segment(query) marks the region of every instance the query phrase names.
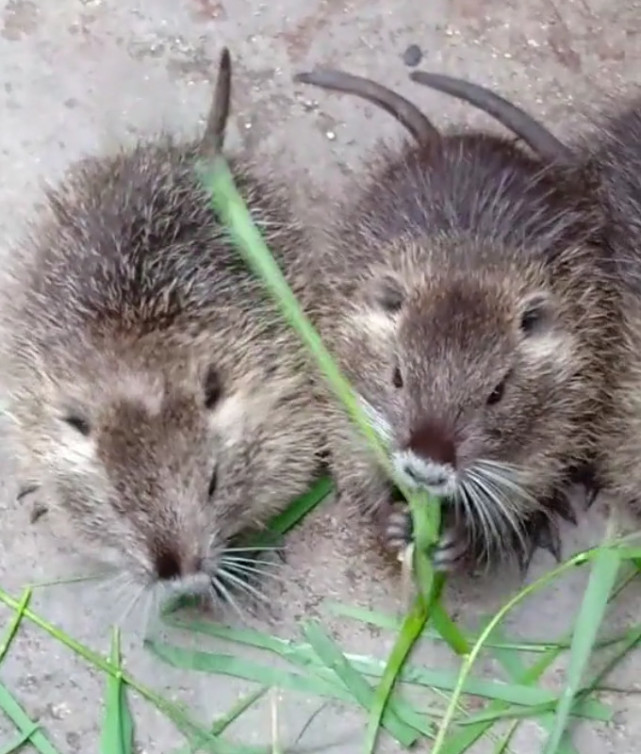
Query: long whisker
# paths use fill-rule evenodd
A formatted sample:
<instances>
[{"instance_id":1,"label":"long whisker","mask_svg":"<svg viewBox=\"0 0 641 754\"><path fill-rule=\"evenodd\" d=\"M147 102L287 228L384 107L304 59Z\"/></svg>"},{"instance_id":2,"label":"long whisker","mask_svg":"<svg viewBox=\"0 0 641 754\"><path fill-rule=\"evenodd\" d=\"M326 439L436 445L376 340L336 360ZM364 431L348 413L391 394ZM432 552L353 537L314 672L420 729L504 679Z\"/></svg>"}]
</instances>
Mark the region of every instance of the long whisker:
<instances>
[{"instance_id":1,"label":"long whisker","mask_svg":"<svg viewBox=\"0 0 641 754\"><path fill-rule=\"evenodd\" d=\"M489 461L482 460L475 464L477 467L485 476L496 480L501 488L505 488L509 487L520 499L527 501L528 506L542 507L539 502L523 485L519 483L519 473L517 469L508 465L504 465Z\"/></svg>"},{"instance_id":2,"label":"long whisker","mask_svg":"<svg viewBox=\"0 0 641 754\"><path fill-rule=\"evenodd\" d=\"M214 602L218 601L219 596L222 595L224 602L232 608L243 622L245 619L245 615L232 595L223 582L215 576L212 579L212 585L211 589L213 600Z\"/></svg>"},{"instance_id":3,"label":"long whisker","mask_svg":"<svg viewBox=\"0 0 641 754\"><path fill-rule=\"evenodd\" d=\"M220 569L219 573L220 577L236 585L240 589L253 596L257 599L268 604L269 601L267 597L249 584L244 581L228 569L224 570Z\"/></svg>"},{"instance_id":4,"label":"long whisker","mask_svg":"<svg viewBox=\"0 0 641 754\"><path fill-rule=\"evenodd\" d=\"M513 502L514 497L520 500L528 510L541 508L527 489L518 484L518 472L509 467L493 462L482 461L476 464L475 477L489 489L496 504L502 514L503 523L508 525L519 541L519 546L525 551L527 547L524 528L524 523Z\"/></svg>"},{"instance_id":5,"label":"long whisker","mask_svg":"<svg viewBox=\"0 0 641 754\"><path fill-rule=\"evenodd\" d=\"M494 496L491 489L479 475L474 470L470 470L468 475L472 485L476 488L479 493L478 500L479 504L482 509L492 533L496 540L500 540L502 526L496 515L493 515L494 511L488 508L488 501L494 503Z\"/></svg>"},{"instance_id":6,"label":"long whisker","mask_svg":"<svg viewBox=\"0 0 641 754\"><path fill-rule=\"evenodd\" d=\"M286 579L280 575L257 567L252 567L246 564L232 563L223 559L220 561L222 570L226 571L233 571L239 573L244 573L253 576L258 576L266 578L270 578L281 583L285 583Z\"/></svg>"},{"instance_id":7,"label":"long whisker","mask_svg":"<svg viewBox=\"0 0 641 754\"><path fill-rule=\"evenodd\" d=\"M492 541L492 537L482 496L471 478L468 476L463 485L466 491L470 505L471 515L471 520L477 520L480 525L481 533L481 540L483 544L484 552L487 552L488 543Z\"/></svg>"},{"instance_id":8,"label":"long whisker","mask_svg":"<svg viewBox=\"0 0 641 754\"><path fill-rule=\"evenodd\" d=\"M133 596L127 605L125 610L124 610L119 619L115 621L116 625L123 626L127 618L131 613L134 607L143 595L147 588L147 584L143 584L139 589L135 591Z\"/></svg>"},{"instance_id":9,"label":"long whisker","mask_svg":"<svg viewBox=\"0 0 641 754\"><path fill-rule=\"evenodd\" d=\"M285 564L269 560L259 560L256 558L245 558L232 556L228 556L226 551L221 558L224 562L253 564L258 563L263 566L279 569L283 568Z\"/></svg>"}]
</instances>

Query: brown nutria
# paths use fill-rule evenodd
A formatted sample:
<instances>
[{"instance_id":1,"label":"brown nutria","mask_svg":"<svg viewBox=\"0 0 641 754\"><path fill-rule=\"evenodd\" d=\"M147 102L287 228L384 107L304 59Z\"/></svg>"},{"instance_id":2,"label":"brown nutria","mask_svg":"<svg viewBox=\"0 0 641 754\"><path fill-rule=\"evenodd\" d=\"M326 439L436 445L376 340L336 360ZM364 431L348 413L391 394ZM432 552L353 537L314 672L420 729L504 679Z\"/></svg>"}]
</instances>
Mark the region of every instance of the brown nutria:
<instances>
[{"instance_id":1,"label":"brown nutria","mask_svg":"<svg viewBox=\"0 0 641 754\"><path fill-rule=\"evenodd\" d=\"M641 302L641 100L641 95L635 94L621 102L611 98L593 124L595 129L582 133L565 147L562 165L575 183L581 182L587 195L599 209L602 216L601 242L609 251L621 290L623 315L620 321L621 354L607 373L607 390L609 401L598 418L599 445L590 468L584 470L591 489L588 506L594 501L597 491L603 486L617 499L630 502L637 511L641 502L641 474L637 463L641 452ZM540 127L530 115L493 91L474 83L442 74L416 72L409 75L413 80L468 102L494 117L502 124L509 127L516 123L526 132Z\"/></svg>"},{"instance_id":2,"label":"brown nutria","mask_svg":"<svg viewBox=\"0 0 641 754\"><path fill-rule=\"evenodd\" d=\"M146 584L169 583L236 605L237 596L254 591L243 579L257 571L249 550L230 545L241 532L259 526L308 488L319 467L318 409L310 396L311 368L299 339L286 324L259 279L252 275L217 217L197 171L198 163L222 149L230 100L231 62L227 48L221 54L217 81L204 138L180 143L166 135L137 144L132 149L78 163L58 188L48 190L48 216L34 228L5 282L3 345L15 439L26 486L49 484L54 500L86 539L116 552L134 578ZM308 248L307 236L290 209L289 196L282 185L259 172L243 157L228 160L237 186L295 292L301 296L301 261Z\"/></svg>"},{"instance_id":3,"label":"brown nutria","mask_svg":"<svg viewBox=\"0 0 641 754\"><path fill-rule=\"evenodd\" d=\"M533 156L505 139L480 132L455 132L443 136L411 103L376 83L330 69L296 75L295 80L365 97L393 114L416 138L397 152L381 144L374 149L366 173L355 178L353 200L337 208L323 252L319 256L317 324L389 449L397 474L407 485L424 488L454 504L446 506L446 526L434 560L438 568L452 569L469 558L490 563L496 555L518 554L526 561L543 536L558 554L558 533L551 522L555 514L573 518L565 493L572 474L589 464L595 443L591 419L604 400L603 375L616 348L619 295L600 247L591 243L599 221L572 180L560 181L552 167L572 157L543 127L513 130L535 151ZM338 409L331 418L330 441L333 467L341 493L375 514L390 548L402 547L411 533L407 511L397 512L387 479Z\"/></svg>"}]
</instances>

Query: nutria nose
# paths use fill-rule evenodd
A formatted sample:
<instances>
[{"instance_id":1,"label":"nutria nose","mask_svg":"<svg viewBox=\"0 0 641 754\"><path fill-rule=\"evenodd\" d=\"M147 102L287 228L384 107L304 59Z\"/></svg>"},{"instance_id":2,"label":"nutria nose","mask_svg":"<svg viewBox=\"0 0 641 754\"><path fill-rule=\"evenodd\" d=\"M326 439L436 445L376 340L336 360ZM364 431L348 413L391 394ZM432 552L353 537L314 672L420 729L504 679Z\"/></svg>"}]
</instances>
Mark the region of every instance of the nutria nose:
<instances>
[{"instance_id":1,"label":"nutria nose","mask_svg":"<svg viewBox=\"0 0 641 754\"><path fill-rule=\"evenodd\" d=\"M421 457L442 464L456 465L456 450L454 433L446 423L437 419L430 418L419 423L412 429L406 448Z\"/></svg>"},{"instance_id":2,"label":"nutria nose","mask_svg":"<svg viewBox=\"0 0 641 754\"><path fill-rule=\"evenodd\" d=\"M161 580L168 580L179 577L181 574L180 560L176 552L169 549L164 549L156 553L155 558L155 566L157 577Z\"/></svg>"},{"instance_id":3,"label":"nutria nose","mask_svg":"<svg viewBox=\"0 0 641 754\"><path fill-rule=\"evenodd\" d=\"M202 559L198 557L188 558L181 558L175 550L169 548L165 548L158 551L155 556L155 566L157 577L161 580L169 580L190 574L198 573L202 568Z\"/></svg>"}]
</instances>

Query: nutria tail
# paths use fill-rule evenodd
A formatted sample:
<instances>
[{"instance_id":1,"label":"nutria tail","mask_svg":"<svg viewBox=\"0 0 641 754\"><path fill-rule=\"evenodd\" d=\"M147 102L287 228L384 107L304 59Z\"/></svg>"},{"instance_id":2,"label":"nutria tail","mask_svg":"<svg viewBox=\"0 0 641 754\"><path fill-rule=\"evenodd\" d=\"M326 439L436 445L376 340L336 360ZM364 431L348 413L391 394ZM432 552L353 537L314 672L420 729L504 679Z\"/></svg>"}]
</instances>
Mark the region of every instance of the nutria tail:
<instances>
[{"instance_id":1,"label":"nutria tail","mask_svg":"<svg viewBox=\"0 0 641 754\"><path fill-rule=\"evenodd\" d=\"M220 57L216 83L205 130L200 145L200 151L202 156L210 158L220 153L223 148L227 122L230 110L232 69L229 49L224 46Z\"/></svg>"},{"instance_id":2,"label":"nutria tail","mask_svg":"<svg viewBox=\"0 0 641 754\"><path fill-rule=\"evenodd\" d=\"M298 73L292 78L295 82L309 84L346 93L353 94L377 105L395 117L413 136L421 146L440 141L440 132L417 107L402 96L383 86L369 79L333 69L316 69L315 71Z\"/></svg>"},{"instance_id":3,"label":"nutria tail","mask_svg":"<svg viewBox=\"0 0 641 754\"><path fill-rule=\"evenodd\" d=\"M455 77L423 71L415 71L410 74L410 79L418 83L448 94L471 104L490 115L528 144L532 150L542 158L554 162L573 163L573 152L541 124L523 110L485 87Z\"/></svg>"}]
</instances>

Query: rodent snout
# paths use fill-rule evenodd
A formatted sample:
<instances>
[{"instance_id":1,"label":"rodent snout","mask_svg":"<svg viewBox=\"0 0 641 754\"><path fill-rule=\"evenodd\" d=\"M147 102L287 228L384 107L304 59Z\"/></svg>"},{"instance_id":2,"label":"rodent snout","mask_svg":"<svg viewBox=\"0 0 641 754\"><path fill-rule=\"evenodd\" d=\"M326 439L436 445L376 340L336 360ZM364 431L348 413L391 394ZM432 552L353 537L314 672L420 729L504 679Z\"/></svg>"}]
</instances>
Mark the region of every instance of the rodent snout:
<instances>
[{"instance_id":1,"label":"rodent snout","mask_svg":"<svg viewBox=\"0 0 641 754\"><path fill-rule=\"evenodd\" d=\"M431 419L422 422L410 433L409 440L394 455L394 465L399 476L409 487L426 489L441 497L449 497L454 494L456 487L456 450L454 434L444 422Z\"/></svg>"},{"instance_id":2,"label":"rodent snout","mask_svg":"<svg viewBox=\"0 0 641 754\"><path fill-rule=\"evenodd\" d=\"M454 433L445 422L435 419L427 419L418 424L411 430L409 438L404 449L411 451L420 457L442 464L456 467L456 449Z\"/></svg>"},{"instance_id":3,"label":"rodent snout","mask_svg":"<svg viewBox=\"0 0 641 754\"><path fill-rule=\"evenodd\" d=\"M201 572L203 563L202 558L198 557L181 557L176 548L166 546L157 550L154 554L154 566L157 578L162 581L167 581L177 579L190 574Z\"/></svg>"}]
</instances>

